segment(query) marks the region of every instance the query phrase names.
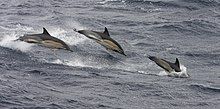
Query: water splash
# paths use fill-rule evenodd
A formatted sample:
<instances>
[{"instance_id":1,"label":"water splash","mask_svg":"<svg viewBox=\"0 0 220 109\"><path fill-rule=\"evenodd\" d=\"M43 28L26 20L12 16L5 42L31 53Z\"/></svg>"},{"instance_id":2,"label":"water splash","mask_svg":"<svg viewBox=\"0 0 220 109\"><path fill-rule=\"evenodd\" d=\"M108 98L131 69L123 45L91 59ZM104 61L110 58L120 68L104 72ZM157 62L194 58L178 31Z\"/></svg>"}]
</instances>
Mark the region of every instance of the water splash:
<instances>
[{"instance_id":1,"label":"water splash","mask_svg":"<svg viewBox=\"0 0 220 109\"><path fill-rule=\"evenodd\" d=\"M84 62L78 58L73 59L75 60L67 60L57 59L50 62L50 63L59 64L70 66L79 67L87 67L101 69L102 67L88 65Z\"/></svg>"},{"instance_id":2,"label":"water splash","mask_svg":"<svg viewBox=\"0 0 220 109\"><path fill-rule=\"evenodd\" d=\"M21 50L21 51L25 52L31 49L31 46L33 46L33 44L25 43L27 42L15 41L15 40L19 38L17 37L18 35L14 33L11 33L13 34L3 36L3 37L0 42L0 46L6 47L17 50Z\"/></svg>"},{"instance_id":3,"label":"water splash","mask_svg":"<svg viewBox=\"0 0 220 109\"><path fill-rule=\"evenodd\" d=\"M24 42L18 41L14 41L19 38L20 35L21 37L21 33L24 31L33 31L33 29L34 28L30 27L24 25L18 24L14 25L13 27L1 26L0 27L1 28L9 32L3 34L3 38L2 36L0 42L0 46L1 46L17 50L21 50L21 51L25 52L31 49L31 46L33 46L33 44L29 44ZM12 31L14 32L11 32Z\"/></svg>"},{"instance_id":4,"label":"water splash","mask_svg":"<svg viewBox=\"0 0 220 109\"><path fill-rule=\"evenodd\" d=\"M35 30L31 27L26 26L19 23L15 25L14 25L10 27L11 26L0 26L0 28L1 28L8 31L31 31Z\"/></svg>"},{"instance_id":5,"label":"water splash","mask_svg":"<svg viewBox=\"0 0 220 109\"><path fill-rule=\"evenodd\" d=\"M168 76L182 78L187 78L191 76L187 73L187 69L184 65L180 65L181 72L177 72L173 71L171 73L164 71L160 71L158 75L161 76Z\"/></svg>"}]
</instances>

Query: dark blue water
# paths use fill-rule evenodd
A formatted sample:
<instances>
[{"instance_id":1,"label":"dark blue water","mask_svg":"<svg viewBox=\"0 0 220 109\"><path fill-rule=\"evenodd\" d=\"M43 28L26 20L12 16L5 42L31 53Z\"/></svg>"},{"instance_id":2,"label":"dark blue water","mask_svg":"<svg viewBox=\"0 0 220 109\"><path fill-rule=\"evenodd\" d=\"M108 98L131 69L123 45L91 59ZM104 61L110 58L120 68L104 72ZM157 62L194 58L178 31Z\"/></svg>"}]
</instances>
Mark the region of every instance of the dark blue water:
<instances>
[{"instance_id":1,"label":"dark blue water","mask_svg":"<svg viewBox=\"0 0 220 109\"><path fill-rule=\"evenodd\" d=\"M0 3L0 103L0 109L6 109L10 108L15 109L83 109L220 109L220 14L220 0L1 0ZM50 34L66 42L74 52L73 53L63 50L59 50L53 51L47 48L23 42L14 42L13 40L25 34L41 33L44 26ZM107 51L100 45L73 31L73 28L80 29L86 29L100 31L104 31L104 27L107 27L112 38L116 40L122 47L127 55L126 57L116 53L111 53ZM184 78L168 77L163 70L147 58L148 55L153 55L173 61L178 57L185 73L189 74L190 78Z\"/></svg>"}]
</instances>

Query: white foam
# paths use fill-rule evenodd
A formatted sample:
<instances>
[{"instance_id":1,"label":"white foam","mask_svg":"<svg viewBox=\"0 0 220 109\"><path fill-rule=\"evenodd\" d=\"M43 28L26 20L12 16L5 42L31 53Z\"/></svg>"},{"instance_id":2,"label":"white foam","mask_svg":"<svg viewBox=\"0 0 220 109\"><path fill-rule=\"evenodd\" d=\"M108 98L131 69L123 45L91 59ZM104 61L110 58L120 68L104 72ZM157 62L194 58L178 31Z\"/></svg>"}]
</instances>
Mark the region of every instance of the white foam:
<instances>
[{"instance_id":1,"label":"white foam","mask_svg":"<svg viewBox=\"0 0 220 109\"><path fill-rule=\"evenodd\" d=\"M33 28L32 27L24 26L20 25L22 24L18 24L13 27L11 29L10 27L0 26L0 28L4 29L8 31L17 31L15 30L22 31L33 31Z\"/></svg>"},{"instance_id":2,"label":"white foam","mask_svg":"<svg viewBox=\"0 0 220 109\"><path fill-rule=\"evenodd\" d=\"M25 42L19 41L13 41L16 40L18 38L16 34L9 34L11 35L7 35L3 36L3 37L0 42L0 46L7 47L13 49L20 50L24 52L30 50L32 45L33 44L29 44Z\"/></svg>"},{"instance_id":3,"label":"white foam","mask_svg":"<svg viewBox=\"0 0 220 109\"><path fill-rule=\"evenodd\" d=\"M177 72L173 71L171 73L164 71L160 71L158 75L161 76L166 76L179 77L187 77L185 78L189 77L189 74L187 73L187 69L184 65L180 65L181 72Z\"/></svg>"},{"instance_id":4,"label":"white foam","mask_svg":"<svg viewBox=\"0 0 220 109\"><path fill-rule=\"evenodd\" d=\"M59 64L64 64L64 62L62 60L58 59L54 60L50 63Z\"/></svg>"},{"instance_id":5,"label":"white foam","mask_svg":"<svg viewBox=\"0 0 220 109\"><path fill-rule=\"evenodd\" d=\"M2 37L1 38L0 42L0 46L7 47L13 49L20 50L24 52L25 52L31 49L31 46L33 46L33 44L29 44L21 41L13 41L19 38L19 36L22 36L19 34L15 32L18 31L33 31L33 28L32 27L24 26L20 25L22 24L18 24L12 27L10 27L0 26L0 28L1 28L7 31L7 33L4 33ZM11 32L12 31L14 32Z\"/></svg>"},{"instance_id":6,"label":"white foam","mask_svg":"<svg viewBox=\"0 0 220 109\"><path fill-rule=\"evenodd\" d=\"M100 69L102 67L95 66L87 65L85 61L84 63L80 58L75 58L71 60L65 60L57 59L50 62L50 63L59 64L70 66L79 67L88 67Z\"/></svg>"},{"instance_id":7,"label":"white foam","mask_svg":"<svg viewBox=\"0 0 220 109\"><path fill-rule=\"evenodd\" d=\"M78 58L73 60L68 61L67 60L65 64L69 66L73 66L86 67L93 67L88 65L87 65L82 61Z\"/></svg>"}]
</instances>

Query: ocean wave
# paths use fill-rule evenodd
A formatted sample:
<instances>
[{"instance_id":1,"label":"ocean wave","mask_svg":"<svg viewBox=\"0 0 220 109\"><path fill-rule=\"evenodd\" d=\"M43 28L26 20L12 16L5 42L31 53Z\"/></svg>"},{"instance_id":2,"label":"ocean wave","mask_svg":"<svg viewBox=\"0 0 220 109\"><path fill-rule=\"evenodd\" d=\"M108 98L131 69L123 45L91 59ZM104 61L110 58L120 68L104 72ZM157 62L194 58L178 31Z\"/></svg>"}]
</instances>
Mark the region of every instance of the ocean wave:
<instances>
[{"instance_id":1,"label":"ocean wave","mask_svg":"<svg viewBox=\"0 0 220 109\"><path fill-rule=\"evenodd\" d=\"M186 35L187 35L191 34L189 35L195 34L193 35L197 34L201 34L199 33L194 30L188 29L183 26L184 25L178 24L163 24L165 25L153 27L151 30L154 30L155 32L155 30L159 32L163 32L164 34L164 32L168 33L173 32L182 33Z\"/></svg>"},{"instance_id":2,"label":"ocean wave","mask_svg":"<svg viewBox=\"0 0 220 109\"><path fill-rule=\"evenodd\" d=\"M200 20L193 20L189 21L184 21L180 23L183 24L185 28L187 28L192 29L192 30L197 32L198 33L202 34L206 34L210 36L218 36L220 31L218 30L220 29L219 27L218 29L219 25L210 21Z\"/></svg>"},{"instance_id":3,"label":"ocean wave","mask_svg":"<svg viewBox=\"0 0 220 109\"><path fill-rule=\"evenodd\" d=\"M220 88L216 87L213 87L200 84L192 84L188 86L190 87L190 88L197 91L204 93L215 94L220 94Z\"/></svg>"},{"instance_id":4,"label":"ocean wave","mask_svg":"<svg viewBox=\"0 0 220 109\"><path fill-rule=\"evenodd\" d=\"M26 73L31 74L36 76L40 75L38 76L47 76L47 73L39 70L32 70L28 71L25 71Z\"/></svg>"},{"instance_id":5,"label":"ocean wave","mask_svg":"<svg viewBox=\"0 0 220 109\"><path fill-rule=\"evenodd\" d=\"M122 6L129 7L130 9L138 11L139 9L139 13L141 11L149 11L149 9L155 9L162 11L160 8L167 9L182 9L191 11L196 10L202 9L204 8L215 7L219 7L220 5L219 1L215 0L177 0L179 1L171 0L105 0L99 3L104 4L106 4L116 6ZM152 13L153 10L151 10Z\"/></svg>"},{"instance_id":6,"label":"ocean wave","mask_svg":"<svg viewBox=\"0 0 220 109\"><path fill-rule=\"evenodd\" d=\"M122 82L110 82L112 85L117 86L123 87L126 88L131 91L135 91L146 90L150 90L151 89L152 90L158 88L153 86L157 86L155 85L149 84L139 83L125 82L126 83Z\"/></svg>"},{"instance_id":7,"label":"ocean wave","mask_svg":"<svg viewBox=\"0 0 220 109\"><path fill-rule=\"evenodd\" d=\"M220 2L217 0L180 0L180 1L188 3L193 3L202 7L203 5L203 7L206 6L210 6L208 7L213 6L220 6Z\"/></svg>"},{"instance_id":8,"label":"ocean wave","mask_svg":"<svg viewBox=\"0 0 220 109\"><path fill-rule=\"evenodd\" d=\"M167 32L165 33L176 32L177 34L181 33L188 36L194 36L203 37L207 37L207 35L210 37L214 37L219 36L220 28L218 28L219 25L215 23L208 21L203 20L199 20L195 19L195 20L184 21L169 23L156 25L151 29L149 30L155 30L159 32L164 32L162 33Z\"/></svg>"},{"instance_id":9,"label":"ocean wave","mask_svg":"<svg viewBox=\"0 0 220 109\"><path fill-rule=\"evenodd\" d=\"M11 7L19 9L23 9L34 8L41 8L56 7L61 7L59 6L64 5L64 7L66 3L67 5L67 2L63 0L57 0L41 1L37 1L37 2L33 0L12 0L6 1L8 0L3 0L4 4L0 4L6 7Z\"/></svg>"},{"instance_id":10,"label":"ocean wave","mask_svg":"<svg viewBox=\"0 0 220 109\"><path fill-rule=\"evenodd\" d=\"M220 54L218 53L204 52L200 52L194 51L192 52L187 52L182 54L186 56L187 56L196 60L203 60L203 64L202 62L201 65L212 66L219 66L220 65L219 61L220 63L219 59L220 61Z\"/></svg>"},{"instance_id":11,"label":"ocean wave","mask_svg":"<svg viewBox=\"0 0 220 109\"><path fill-rule=\"evenodd\" d=\"M205 59L203 58L214 60L212 59L216 59L220 58L220 54L211 54L207 52L208 53L204 53L200 52L201 53L197 52L198 53L194 52L186 52L185 55L191 57L201 58Z\"/></svg>"},{"instance_id":12,"label":"ocean wave","mask_svg":"<svg viewBox=\"0 0 220 109\"><path fill-rule=\"evenodd\" d=\"M198 8L191 6L184 5L177 3L179 2L176 2L169 0L164 1L160 0L155 1L145 0L107 0L101 3L106 4L117 5L121 4L119 5L124 5L128 7L130 7L134 9L143 10L157 8L178 8L190 10L195 10Z\"/></svg>"}]
</instances>

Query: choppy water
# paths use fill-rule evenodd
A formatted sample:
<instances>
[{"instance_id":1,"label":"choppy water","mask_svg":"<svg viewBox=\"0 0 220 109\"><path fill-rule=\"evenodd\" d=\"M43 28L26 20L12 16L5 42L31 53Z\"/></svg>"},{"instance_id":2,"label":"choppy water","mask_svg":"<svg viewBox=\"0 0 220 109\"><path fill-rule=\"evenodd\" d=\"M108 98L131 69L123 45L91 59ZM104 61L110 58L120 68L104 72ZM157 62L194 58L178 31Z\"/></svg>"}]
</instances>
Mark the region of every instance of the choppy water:
<instances>
[{"instance_id":1,"label":"choppy water","mask_svg":"<svg viewBox=\"0 0 220 109\"><path fill-rule=\"evenodd\" d=\"M0 109L8 108L23 109L42 108L57 109L61 108L96 109L178 109L182 108L187 109L220 109L220 14L220 0L1 0L0 5ZM74 51L73 53L63 50L52 51L50 49L23 42L14 42L13 40L27 33L42 33L42 27L46 27L50 34L65 41ZM114 53L109 53L101 46L83 36L73 31L73 28L104 31L104 27L108 28L112 38L119 42L127 55L127 57ZM190 78L177 78L164 75L164 71L154 63L147 58L147 55L154 55L172 61L177 57L184 68L190 75Z\"/></svg>"}]
</instances>

